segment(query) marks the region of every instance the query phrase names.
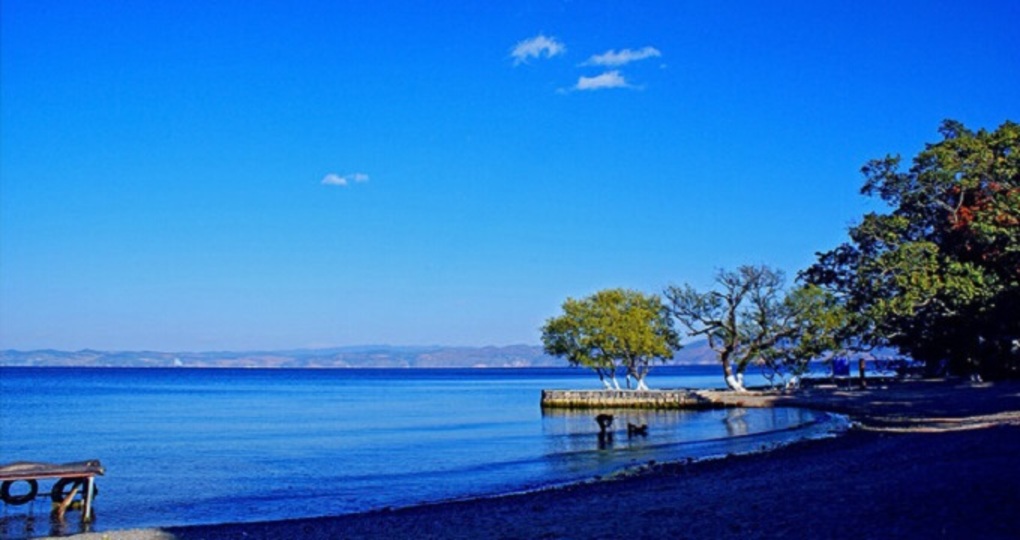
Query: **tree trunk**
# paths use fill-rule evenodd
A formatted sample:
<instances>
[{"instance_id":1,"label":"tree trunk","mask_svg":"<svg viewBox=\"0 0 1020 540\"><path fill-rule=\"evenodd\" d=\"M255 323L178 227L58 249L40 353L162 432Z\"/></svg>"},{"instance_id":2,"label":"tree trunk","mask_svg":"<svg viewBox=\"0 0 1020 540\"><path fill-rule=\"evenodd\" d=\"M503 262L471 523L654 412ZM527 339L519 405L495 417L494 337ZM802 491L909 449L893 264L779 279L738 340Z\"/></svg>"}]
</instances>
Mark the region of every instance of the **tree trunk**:
<instances>
[{"instance_id":1,"label":"tree trunk","mask_svg":"<svg viewBox=\"0 0 1020 540\"><path fill-rule=\"evenodd\" d=\"M742 375L733 373L732 367L728 359L724 359L722 363L723 365L724 377L728 387L733 391L742 392L746 392L746 389L743 385Z\"/></svg>"},{"instance_id":2,"label":"tree trunk","mask_svg":"<svg viewBox=\"0 0 1020 540\"><path fill-rule=\"evenodd\" d=\"M645 390L649 390L648 386L645 383L644 377L641 377L637 379L637 385L636 390L640 391Z\"/></svg>"}]
</instances>

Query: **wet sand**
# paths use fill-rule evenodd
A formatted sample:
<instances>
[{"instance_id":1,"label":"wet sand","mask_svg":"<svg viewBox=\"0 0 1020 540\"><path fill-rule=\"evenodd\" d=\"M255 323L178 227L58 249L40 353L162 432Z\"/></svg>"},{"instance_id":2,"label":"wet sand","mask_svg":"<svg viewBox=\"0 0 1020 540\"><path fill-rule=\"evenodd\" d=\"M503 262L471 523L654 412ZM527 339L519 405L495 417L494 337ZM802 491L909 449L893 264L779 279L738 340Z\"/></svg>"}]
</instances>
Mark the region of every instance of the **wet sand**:
<instances>
[{"instance_id":1,"label":"wet sand","mask_svg":"<svg viewBox=\"0 0 1020 540\"><path fill-rule=\"evenodd\" d=\"M911 382L864 390L814 388L795 395L752 394L738 397L773 405L806 406L848 414L858 427L839 437L798 443L765 453L694 463L663 464L626 477L525 494L316 519L96 533L74 537L81 540L124 539L192 540L306 538L720 538L1020 538L1020 383L977 384L954 382Z\"/></svg>"}]
</instances>

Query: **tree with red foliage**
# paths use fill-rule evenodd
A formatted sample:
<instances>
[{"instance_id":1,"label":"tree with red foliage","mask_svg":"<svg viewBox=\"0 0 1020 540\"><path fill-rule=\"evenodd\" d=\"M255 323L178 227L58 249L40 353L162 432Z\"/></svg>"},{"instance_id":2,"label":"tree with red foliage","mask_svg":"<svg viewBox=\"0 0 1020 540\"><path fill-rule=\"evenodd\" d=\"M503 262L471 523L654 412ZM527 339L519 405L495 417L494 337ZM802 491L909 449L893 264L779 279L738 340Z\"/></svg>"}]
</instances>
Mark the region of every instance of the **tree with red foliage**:
<instances>
[{"instance_id":1,"label":"tree with red foliage","mask_svg":"<svg viewBox=\"0 0 1020 540\"><path fill-rule=\"evenodd\" d=\"M971 131L956 121L945 121L940 130L943 140L926 146L914 159L909 171L900 171L900 157L892 156L870 162L861 169L866 179L861 193L878 197L891 207L889 214L869 213L849 231L850 241L829 252L819 254L817 263L802 273L802 277L836 295L848 312L855 314L852 328L863 345L892 345L932 367L945 366L958 373L979 373L988 377L1020 377L1020 125L1007 121L994 131Z\"/></svg>"}]
</instances>

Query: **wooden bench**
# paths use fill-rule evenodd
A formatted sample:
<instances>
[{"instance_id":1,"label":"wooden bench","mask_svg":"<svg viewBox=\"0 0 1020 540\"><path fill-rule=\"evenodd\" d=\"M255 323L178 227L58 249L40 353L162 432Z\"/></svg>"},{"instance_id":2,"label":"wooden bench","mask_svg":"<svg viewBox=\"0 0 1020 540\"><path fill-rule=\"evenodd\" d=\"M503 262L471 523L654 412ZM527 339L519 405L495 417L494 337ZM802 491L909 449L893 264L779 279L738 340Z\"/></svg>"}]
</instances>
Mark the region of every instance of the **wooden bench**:
<instances>
[{"instance_id":1,"label":"wooden bench","mask_svg":"<svg viewBox=\"0 0 1020 540\"><path fill-rule=\"evenodd\" d=\"M28 503L35 499L38 492L38 480L47 479L58 479L51 491L54 513L62 520L66 511L80 491L84 488L82 495L83 504L82 522L90 522L92 505L95 492L95 476L102 475L106 472L98 460L58 464L31 462L17 462L0 466L0 498L7 505L19 505ZM11 495L11 486L18 481L28 482L30 492L20 495ZM68 492L64 492L65 486L70 488Z\"/></svg>"}]
</instances>

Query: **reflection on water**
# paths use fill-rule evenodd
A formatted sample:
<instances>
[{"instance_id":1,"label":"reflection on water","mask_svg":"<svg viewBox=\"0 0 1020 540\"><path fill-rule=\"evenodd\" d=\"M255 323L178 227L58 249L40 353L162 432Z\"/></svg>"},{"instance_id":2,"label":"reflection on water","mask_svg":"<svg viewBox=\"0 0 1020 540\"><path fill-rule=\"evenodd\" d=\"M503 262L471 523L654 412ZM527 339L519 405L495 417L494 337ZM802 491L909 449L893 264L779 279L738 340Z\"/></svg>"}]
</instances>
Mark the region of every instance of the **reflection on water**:
<instances>
[{"instance_id":1,"label":"reflection on water","mask_svg":"<svg viewBox=\"0 0 1020 540\"><path fill-rule=\"evenodd\" d=\"M29 538L44 536L58 537L91 532L96 518L93 512L94 519L92 523L83 523L80 518L80 514L71 511L63 520L57 518L54 514L47 513L50 506L48 502L30 503L15 510L4 508L4 512L0 517L0 538L4 539Z\"/></svg>"},{"instance_id":2,"label":"reflection on water","mask_svg":"<svg viewBox=\"0 0 1020 540\"><path fill-rule=\"evenodd\" d=\"M753 450L782 438L791 439L826 431L815 413L786 409L691 411L616 410L584 412L542 412L538 402L542 388L580 388L598 381L579 370L144 370L0 369L0 459L67 462L100 458L108 471L99 481L94 530L281 519L334 515L432 501L515 491L596 477L632 465ZM0 538L79 532L76 516L69 516L65 530L48 522L49 503L41 500L35 504L1 510ZM675 369L676 387L708 375L702 368ZM600 446L596 413L614 414L614 422ZM647 436L627 437L627 424L648 425ZM81 395L89 395L89 407L80 407Z\"/></svg>"},{"instance_id":3,"label":"reflection on water","mask_svg":"<svg viewBox=\"0 0 1020 540\"><path fill-rule=\"evenodd\" d=\"M723 421L726 427L727 434L732 437L738 437L748 435L750 429L747 420L747 410L740 408L726 409L726 416Z\"/></svg>"},{"instance_id":4,"label":"reflection on water","mask_svg":"<svg viewBox=\"0 0 1020 540\"><path fill-rule=\"evenodd\" d=\"M828 415L806 410L786 408L764 409L733 408L707 411L611 409L592 411L566 410L545 410L542 421L546 458L552 466L574 474L584 472L594 476L608 473L621 467L649 462L709 457L750 451L802 437L826 433L834 428ZM603 435L594 417L599 414L612 414L614 421L607 434ZM647 435L628 435L627 424L647 425Z\"/></svg>"}]
</instances>

